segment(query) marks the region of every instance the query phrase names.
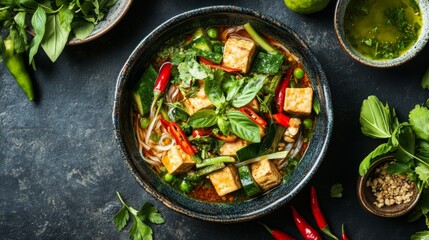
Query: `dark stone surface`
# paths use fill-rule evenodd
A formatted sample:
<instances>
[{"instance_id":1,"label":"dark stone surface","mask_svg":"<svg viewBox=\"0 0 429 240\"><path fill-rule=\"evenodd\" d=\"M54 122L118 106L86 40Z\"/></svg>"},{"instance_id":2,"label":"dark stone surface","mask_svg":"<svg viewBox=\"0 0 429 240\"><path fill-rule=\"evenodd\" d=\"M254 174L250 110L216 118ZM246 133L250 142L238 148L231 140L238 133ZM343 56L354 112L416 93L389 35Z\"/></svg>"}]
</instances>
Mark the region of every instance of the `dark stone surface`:
<instances>
[{"instance_id":1,"label":"dark stone surface","mask_svg":"<svg viewBox=\"0 0 429 240\"><path fill-rule=\"evenodd\" d=\"M144 191L127 171L121 159L120 153L113 136L111 114L116 77L127 57L142 38L162 22L179 13L203 6L223 4L231 4L255 9L280 20L300 34L308 44L323 65L331 86L335 116L335 126L330 146L325 159L311 183L318 189L320 203L334 233L340 235L341 223L345 224L351 239L408 239L410 235L425 228L423 221L408 224L405 217L387 219L374 216L364 211L357 202L356 191L357 170L361 159L380 142L365 137L361 134L358 121L361 101L369 95L374 94L396 108L400 120L405 121L409 111L415 104L424 102L429 96L429 92L421 89L420 80L427 66L428 47L412 61L400 67L392 69L376 69L363 66L350 59L341 48L336 38L333 26L334 1L322 12L307 16L294 14L287 9L282 1L255 1L235 0L142 1L136 0L123 20L110 32L101 38L85 45L68 46L55 64L51 63L41 51L36 58L38 69L33 75L38 84L39 101L35 104L27 101L23 93L1 64L0 69L0 239L128 239L128 228L120 234L115 228L111 219L120 206L114 191L120 191L126 200L136 208L145 201L150 201L158 207L167 221L162 225L153 227L155 239L270 239L269 235L255 222L232 224L221 224L198 221L171 211ZM287 205L259 220L287 232L299 238ZM291 203L315 226L309 205L309 188L307 187ZM343 198L333 199L329 197L329 189L333 183L342 183L344 187Z\"/></svg>"}]
</instances>

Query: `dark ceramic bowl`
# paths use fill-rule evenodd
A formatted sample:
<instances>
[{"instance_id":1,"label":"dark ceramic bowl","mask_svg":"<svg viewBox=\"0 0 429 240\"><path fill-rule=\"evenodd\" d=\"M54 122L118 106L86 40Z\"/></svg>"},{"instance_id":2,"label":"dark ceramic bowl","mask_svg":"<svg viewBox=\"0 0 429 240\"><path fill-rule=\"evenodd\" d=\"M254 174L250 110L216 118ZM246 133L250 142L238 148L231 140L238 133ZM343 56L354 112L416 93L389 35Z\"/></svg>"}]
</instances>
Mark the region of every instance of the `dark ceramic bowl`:
<instances>
[{"instance_id":1,"label":"dark ceramic bowl","mask_svg":"<svg viewBox=\"0 0 429 240\"><path fill-rule=\"evenodd\" d=\"M261 14L252 10L231 6L214 6L195 10L181 14L169 20L156 29L140 42L127 61L118 76L113 113L114 130L126 165L133 176L144 189L171 209L191 217L214 222L237 222L249 220L265 215L291 200L305 185L317 170L327 150L333 126L333 116L329 86L325 75L320 65L308 47L298 35L279 21ZM283 184L262 195L248 201L231 203L211 203L192 199L172 188L161 180L156 173L147 166L140 157L137 147L131 115L132 110L131 91L140 77L143 69L148 66L148 62L166 41L181 34L192 31L199 27L205 27L217 25L242 25L249 22L259 31L271 35L284 44L302 60L306 70L310 77L316 97L320 100L321 111L316 123L315 133L306 153L290 180L287 184Z\"/></svg>"},{"instance_id":2,"label":"dark ceramic bowl","mask_svg":"<svg viewBox=\"0 0 429 240\"><path fill-rule=\"evenodd\" d=\"M416 186L413 189L413 195L410 201L406 203L396 204L388 206L384 206L379 208L374 203L376 199L370 187L367 187L366 183L368 179L374 179L375 171L378 168L383 164L394 161L396 159L392 156L387 156L376 160L365 175L358 178L357 190L357 194L360 202L363 208L373 214L383 217L398 217L404 215L412 210L418 202L420 196L420 192Z\"/></svg>"},{"instance_id":3,"label":"dark ceramic bowl","mask_svg":"<svg viewBox=\"0 0 429 240\"><path fill-rule=\"evenodd\" d=\"M344 26L344 19L347 8L351 0L338 0L336 7L334 21L334 26L336 33L338 39L341 45L347 54L355 60L365 65L373 67L382 68L395 67L407 62L413 58L424 48L427 43L429 39L429 2L426 0L416 0L420 7L422 18L423 25L419 36L416 42L403 54L396 58L390 59L376 60L370 59L364 56L355 50L348 41L345 35Z\"/></svg>"}]
</instances>

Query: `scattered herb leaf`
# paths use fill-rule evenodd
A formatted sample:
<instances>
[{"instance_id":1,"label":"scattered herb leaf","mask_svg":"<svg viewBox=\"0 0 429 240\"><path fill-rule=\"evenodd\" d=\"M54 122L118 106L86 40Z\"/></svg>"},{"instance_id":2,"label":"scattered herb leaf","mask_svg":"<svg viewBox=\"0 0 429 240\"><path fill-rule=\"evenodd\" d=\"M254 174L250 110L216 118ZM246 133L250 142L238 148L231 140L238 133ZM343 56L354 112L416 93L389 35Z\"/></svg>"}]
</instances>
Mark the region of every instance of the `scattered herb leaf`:
<instances>
[{"instance_id":1,"label":"scattered herb leaf","mask_svg":"<svg viewBox=\"0 0 429 240\"><path fill-rule=\"evenodd\" d=\"M332 184L330 191L330 196L333 198L341 198L342 196L343 187L342 184L338 183L337 183L333 185Z\"/></svg>"}]
</instances>

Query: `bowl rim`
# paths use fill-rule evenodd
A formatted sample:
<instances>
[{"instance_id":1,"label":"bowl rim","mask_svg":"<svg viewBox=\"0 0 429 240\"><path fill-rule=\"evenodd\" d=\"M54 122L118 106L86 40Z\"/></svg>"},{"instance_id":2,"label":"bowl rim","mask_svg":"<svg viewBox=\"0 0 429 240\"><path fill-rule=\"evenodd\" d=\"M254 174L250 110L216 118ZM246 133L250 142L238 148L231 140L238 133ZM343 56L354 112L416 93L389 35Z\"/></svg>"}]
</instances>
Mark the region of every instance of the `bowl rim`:
<instances>
[{"instance_id":1,"label":"bowl rim","mask_svg":"<svg viewBox=\"0 0 429 240\"><path fill-rule=\"evenodd\" d=\"M280 21L251 9L228 5L217 5L192 10L182 13L171 18L160 25L147 35L135 48L126 61L117 78L117 82L115 90L115 97L112 115L115 137L120 148L125 165L137 181L150 195L159 200L170 209L185 215L201 220L226 223L233 223L247 221L266 215L292 199L308 182L312 177L321 163L327 151L333 129L333 109L331 99L331 94L326 76L320 64L308 46L299 35ZM311 64L315 64L314 68L318 75L323 99L319 99L325 103L325 115L326 121L325 132L326 134L321 140L319 152L314 156L313 165L309 168L307 173L303 176L292 190L277 199L266 206L262 206L256 210L251 212L237 214L226 217L219 216L201 213L196 213L174 202L163 195L143 180L133 163L126 148L121 131L119 115L121 98L124 88L126 77L128 77L130 66L135 65L140 56L142 46L157 34L157 32L162 32L173 26L177 23L188 19L191 17L200 16L208 13L212 14L223 13L236 13L250 16L275 25L292 33L294 38L302 44L311 60Z\"/></svg>"},{"instance_id":2,"label":"bowl rim","mask_svg":"<svg viewBox=\"0 0 429 240\"><path fill-rule=\"evenodd\" d=\"M365 193L367 188L366 183L367 178L370 177L371 173L378 167L383 163L388 162L396 161L395 156L391 155L386 155L376 159L365 175L358 177L357 186L356 191L357 189L357 194L360 205L367 211L375 215L382 217L386 217L390 218L402 216L411 211L419 201L421 194L416 185L413 192L417 194L406 208L397 210L399 211L393 212L387 211L383 211L374 206L372 202L368 201Z\"/></svg>"},{"instance_id":3,"label":"bowl rim","mask_svg":"<svg viewBox=\"0 0 429 240\"><path fill-rule=\"evenodd\" d=\"M361 54L356 51L350 44L346 38L344 31L344 18L345 12L351 0L338 0L336 4L335 12L334 17L334 27L337 38L340 44L343 49L351 58L360 63L367 66L379 68L385 68L396 67L410 61L422 51L427 44L429 40L429 3L425 0L416 0L418 3L421 11L422 19L422 27L418 38L414 44L404 53L397 58L389 59L378 60L370 59L365 57Z\"/></svg>"}]
</instances>

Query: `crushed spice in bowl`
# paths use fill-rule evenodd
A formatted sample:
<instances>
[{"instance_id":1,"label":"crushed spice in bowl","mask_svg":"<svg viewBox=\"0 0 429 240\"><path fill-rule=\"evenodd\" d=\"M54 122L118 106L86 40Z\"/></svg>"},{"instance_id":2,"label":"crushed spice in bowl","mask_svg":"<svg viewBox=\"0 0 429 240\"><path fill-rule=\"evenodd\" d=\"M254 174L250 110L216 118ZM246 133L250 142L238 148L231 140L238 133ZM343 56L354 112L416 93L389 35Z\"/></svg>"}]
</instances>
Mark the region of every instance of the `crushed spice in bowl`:
<instances>
[{"instance_id":1,"label":"crushed spice in bowl","mask_svg":"<svg viewBox=\"0 0 429 240\"><path fill-rule=\"evenodd\" d=\"M358 197L363 207L370 212L376 215L384 217L395 217L403 215L409 212L417 203L420 197L420 193L417 187L411 179L406 175L402 175L389 173L388 167L395 161L394 157L389 156L378 160L372 167L371 167L366 175L359 177L358 182Z\"/></svg>"}]
</instances>

